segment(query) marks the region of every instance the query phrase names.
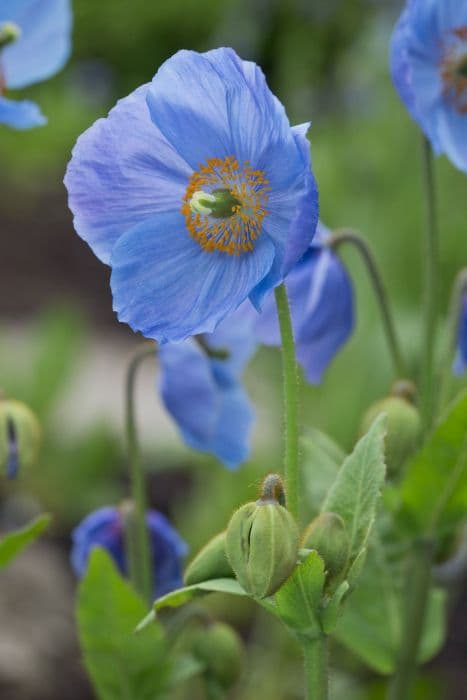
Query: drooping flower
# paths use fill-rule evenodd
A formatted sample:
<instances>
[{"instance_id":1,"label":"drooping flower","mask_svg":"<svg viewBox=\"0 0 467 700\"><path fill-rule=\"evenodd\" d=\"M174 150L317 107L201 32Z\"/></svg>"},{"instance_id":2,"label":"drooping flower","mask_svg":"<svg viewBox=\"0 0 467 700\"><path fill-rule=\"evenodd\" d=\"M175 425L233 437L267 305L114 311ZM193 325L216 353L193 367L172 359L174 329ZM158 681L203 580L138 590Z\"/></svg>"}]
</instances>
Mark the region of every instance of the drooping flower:
<instances>
[{"instance_id":1,"label":"drooping flower","mask_svg":"<svg viewBox=\"0 0 467 700\"><path fill-rule=\"evenodd\" d=\"M279 283L292 264L304 253L315 231L318 208L318 196L310 162L306 125L291 128L283 107L268 88L262 71L253 63L240 60L232 49L222 48L202 54L182 50L163 64L152 81L118 102L106 119L100 119L78 139L65 179L76 230L103 262L112 266L111 284L115 309L120 320L158 342L178 341L200 333L210 333L227 314L232 313L248 296L258 307L265 293Z\"/></svg>"},{"instance_id":2,"label":"drooping flower","mask_svg":"<svg viewBox=\"0 0 467 700\"><path fill-rule=\"evenodd\" d=\"M458 169L467 171L467 4L458 0L409 0L397 23L391 42L390 61L393 81L400 96L411 116L419 125L429 140L436 154L445 153Z\"/></svg>"},{"instance_id":3,"label":"drooping flower","mask_svg":"<svg viewBox=\"0 0 467 700\"><path fill-rule=\"evenodd\" d=\"M167 343L159 347L160 371L159 387L164 404L177 424L186 443L196 450L211 452L228 468L234 468L247 459L250 449L251 431L254 419L254 413L247 395L240 380L243 369L255 350L256 344L253 328L253 315L245 313L243 304L239 309L221 323L212 334L205 334L176 343Z\"/></svg>"},{"instance_id":4,"label":"drooping flower","mask_svg":"<svg viewBox=\"0 0 467 700\"><path fill-rule=\"evenodd\" d=\"M464 373L467 369L467 293L464 293L462 301L461 313L459 320L458 335L457 352L454 365L454 372L459 375Z\"/></svg>"},{"instance_id":5,"label":"drooping flower","mask_svg":"<svg viewBox=\"0 0 467 700\"><path fill-rule=\"evenodd\" d=\"M72 19L71 15L70 0L1 0L0 5L0 123L18 129L27 129L45 124L47 120L35 103L27 100L14 101L5 96L6 90L22 88L49 78L62 68L70 53Z\"/></svg>"},{"instance_id":6,"label":"drooping flower","mask_svg":"<svg viewBox=\"0 0 467 700\"><path fill-rule=\"evenodd\" d=\"M303 256L294 266L285 281L288 294L296 344L297 358L304 370L307 380L314 384L320 383L323 373L337 352L351 334L354 324L354 308L352 284L349 275L337 256L326 243L330 233L320 222L314 240ZM262 313L258 315L255 327L259 340L266 345L281 345L281 339L274 297L272 293L265 301Z\"/></svg>"},{"instance_id":7,"label":"drooping flower","mask_svg":"<svg viewBox=\"0 0 467 700\"><path fill-rule=\"evenodd\" d=\"M123 511L116 507L105 506L89 514L72 532L72 542L71 563L77 576L82 577L85 573L90 552L96 545L106 549L123 575L128 575L127 561L125 552L124 537L124 518ZM149 533L152 559L154 570L154 593L156 598L172 590L182 586L182 561L187 552L187 546L170 522L160 513L154 510L147 510L146 520Z\"/></svg>"}]
</instances>

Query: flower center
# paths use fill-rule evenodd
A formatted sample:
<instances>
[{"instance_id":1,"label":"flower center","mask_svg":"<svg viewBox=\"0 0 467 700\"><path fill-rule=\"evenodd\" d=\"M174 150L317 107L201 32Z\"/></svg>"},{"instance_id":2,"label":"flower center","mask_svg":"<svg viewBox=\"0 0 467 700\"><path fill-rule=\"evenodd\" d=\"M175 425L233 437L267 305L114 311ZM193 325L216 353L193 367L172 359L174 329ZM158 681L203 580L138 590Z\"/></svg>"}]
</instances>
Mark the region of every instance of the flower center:
<instances>
[{"instance_id":1,"label":"flower center","mask_svg":"<svg viewBox=\"0 0 467 700\"><path fill-rule=\"evenodd\" d=\"M246 160L241 167L236 157L230 156L223 159L215 158L210 159L191 176L184 197L181 211L184 216L189 233L198 242L202 249L208 252L218 251L232 255L239 255L254 250L254 242L261 234L263 218L267 215L266 204L270 187L263 171L253 169Z\"/></svg>"},{"instance_id":2,"label":"flower center","mask_svg":"<svg viewBox=\"0 0 467 700\"><path fill-rule=\"evenodd\" d=\"M21 30L19 26L13 22L8 21L6 22L0 23L0 50L6 46L16 41L20 38L21 34Z\"/></svg>"},{"instance_id":3,"label":"flower center","mask_svg":"<svg viewBox=\"0 0 467 700\"><path fill-rule=\"evenodd\" d=\"M462 114L467 114L467 27L461 27L453 32L443 58L441 65L441 74L443 82L443 92L446 99Z\"/></svg>"}]
</instances>

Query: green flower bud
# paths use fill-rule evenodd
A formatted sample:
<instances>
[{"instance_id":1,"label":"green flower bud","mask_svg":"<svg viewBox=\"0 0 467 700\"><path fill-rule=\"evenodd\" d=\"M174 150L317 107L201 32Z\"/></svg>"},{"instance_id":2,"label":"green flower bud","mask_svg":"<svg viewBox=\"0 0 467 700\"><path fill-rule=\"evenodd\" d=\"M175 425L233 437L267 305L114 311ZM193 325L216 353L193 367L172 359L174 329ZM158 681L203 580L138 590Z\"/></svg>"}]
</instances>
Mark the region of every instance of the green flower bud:
<instances>
[{"instance_id":1,"label":"green flower bud","mask_svg":"<svg viewBox=\"0 0 467 700\"><path fill-rule=\"evenodd\" d=\"M0 467L6 474L7 478L14 478L17 474L19 468L28 467L35 461L40 443L40 427L36 417L26 404L14 400L0 399Z\"/></svg>"},{"instance_id":2,"label":"green flower bud","mask_svg":"<svg viewBox=\"0 0 467 700\"><path fill-rule=\"evenodd\" d=\"M344 521L338 514L330 512L324 512L319 515L309 524L304 533L302 539L302 546L311 549L315 549L324 561L329 578L333 578L340 574L344 569L347 563L349 554L349 540Z\"/></svg>"},{"instance_id":3,"label":"green flower bud","mask_svg":"<svg viewBox=\"0 0 467 700\"><path fill-rule=\"evenodd\" d=\"M414 395L414 386L408 381L399 381L393 387L391 395L373 404L364 415L360 431L362 435L366 432L377 415L383 412L387 414L386 457L387 466L389 474L396 474L407 459L415 452L421 433L421 420L419 412L412 402Z\"/></svg>"},{"instance_id":4,"label":"green flower bud","mask_svg":"<svg viewBox=\"0 0 467 700\"><path fill-rule=\"evenodd\" d=\"M279 476L268 476L264 482L261 497L257 502L247 503L235 512L228 526L226 541L227 556L239 582L248 594L256 598L264 598L275 593L289 576L297 564L299 537L298 528L291 514L279 503L278 498L283 499L283 486Z\"/></svg>"},{"instance_id":5,"label":"green flower bud","mask_svg":"<svg viewBox=\"0 0 467 700\"><path fill-rule=\"evenodd\" d=\"M18 40L21 36L21 30L19 26L13 22L7 21L0 24L0 49L1 49L13 43Z\"/></svg>"},{"instance_id":6,"label":"green flower bud","mask_svg":"<svg viewBox=\"0 0 467 700\"><path fill-rule=\"evenodd\" d=\"M244 653L242 641L234 629L225 623L215 622L205 628L197 630L192 639L192 652L205 666L205 674L216 682L225 690L231 687L238 679L242 670Z\"/></svg>"},{"instance_id":7,"label":"green flower bud","mask_svg":"<svg viewBox=\"0 0 467 700\"><path fill-rule=\"evenodd\" d=\"M199 552L191 562L187 568L184 576L185 586L193 585L208 580L218 578L233 578L234 574L226 555L226 532L224 531L213 537Z\"/></svg>"}]
</instances>

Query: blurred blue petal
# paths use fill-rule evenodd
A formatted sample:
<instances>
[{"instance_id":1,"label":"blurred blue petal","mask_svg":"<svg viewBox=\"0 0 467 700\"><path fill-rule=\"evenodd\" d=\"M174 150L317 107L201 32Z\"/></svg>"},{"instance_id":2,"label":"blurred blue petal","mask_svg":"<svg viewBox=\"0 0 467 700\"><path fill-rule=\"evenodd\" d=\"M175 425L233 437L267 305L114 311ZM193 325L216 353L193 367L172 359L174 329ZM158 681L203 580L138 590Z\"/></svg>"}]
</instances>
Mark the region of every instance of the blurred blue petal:
<instances>
[{"instance_id":1,"label":"blurred blue petal","mask_svg":"<svg viewBox=\"0 0 467 700\"><path fill-rule=\"evenodd\" d=\"M459 375L464 373L467 369L467 294L464 294L459 321L458 334L457 351L453 369L455 373Z\"/></svg>"},{"instance_id":2,"label":"blurred blue petal","mask_svg":"<svg viewBox=\"0 0 467 700\"><path fill-rule=\"evenodd\" d=\"M11 100L4 97L0 96L0 124L8 126L20 130L24 130L44 125L47 123L47 120L41 112L39 108L34 102L25 100L19 101Z\"/></svg>"}]
</instances>

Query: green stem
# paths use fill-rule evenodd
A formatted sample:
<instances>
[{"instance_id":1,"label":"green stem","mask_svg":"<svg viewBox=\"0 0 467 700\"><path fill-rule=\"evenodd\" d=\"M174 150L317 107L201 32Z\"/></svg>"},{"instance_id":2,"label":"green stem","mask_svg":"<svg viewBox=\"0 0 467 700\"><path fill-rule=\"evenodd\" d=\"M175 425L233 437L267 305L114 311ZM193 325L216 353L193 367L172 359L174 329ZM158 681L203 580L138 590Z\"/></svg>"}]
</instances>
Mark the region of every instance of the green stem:
<instances>
[{"instance_id":1,"label":"green stem","mask_svg":"<svg viewBox=\"0 0 467 700\"><path fill-rule=\"evenodd\" d=\"M328 700L328 657L327 638L323 636L312 640L307 640L303 645L306 680L306 700Z\"/></svg>"},{"instance_id":2,"label":"green stem","mask_svg":"<svg viewBox=\"0 0 467 700\"><path fill-rule=\"evenodd\" d=\"M285 435L285 447L284 462L287 502L288 509L297 520L299 512L298 496L299 488L299 464L298 460L299 446L298 413L298 375L293 330L289 304L285 285L282 284L275 289L275 296L279 322L282 344L284 401Z\"/></svg>"},{"instance_id":3,"label":"green stem","mask_svg":"<svg viewBox=\"0 0 467 700\"><path fill-rule=\"evenodd\" d=\"M408 700L412 697L411 690L417 667L419 650L427 608L431 583L431 575L434 546L432 539L425 539L417 542L413 552L406 578L407 584L403 634L398 662L394 676L388 692L388 700Z\"/></svg>"},{"instance_id":4,"label":"green stem","mask_svg":"<svg viewBox=\"0 0 467 700\"><path fill-rule=\"evenodd\" d=\"M426 215L424 260L425 264L424 283L424 305L425 321L423 338L422 393L422 414L425 433L429 432L433 423L436 398L434 367L435 348L438 314L439 278L439 260L436 197L433 163L433 156L431 146L427 138L423 136L423 158L422 162Z\"/></svg>"},{"instance_id":5,"label":"green stem","mask_svg":"<svg viewBox=\"0 0 467 700\"><path fill-rule=\"evenodd\" d=\"M335 232L332 236L329 244L335 251L342 245L347 243L351 245L356 249L365 265L370 278L380 310L383 324L396 375L400 377L405 377L407 373L391 312L387 295L382 278L375 259L371 250L367 242L355 231L346 229L342 229Z\"/></svg>"},{"instance_id":6,"label":"green stem","mask_svg":"<svg viewBox=\"0 0 467 700\"><path fill-rule=\"evenodd\" d=\"M439 411L443 410L449 398L449 392L452 375L452 366L458 339L459 324L464 296L467 292L467 268L463 268L458 274L453 285L450 302L448 316L448 322L446 335L447 339L447 343L442 365L440 380L439 403Z\"/></svg>"},{"instance_id":7,"label":"green stem","mask_svg":"<svg viewBox=\"0 0 467 700\"><path fill-rule=\"evenodd\" d=\"M144 359L150 356L154 357L156 352L153 344L149 347L145 344L136 351L131 359L127 370L125 396L126 430L128 455L130 474L130 485L131 497L134 510L132 517L128 518L127 529L127 540L130 577L135 588L147 601L151 601L152 591L152 584L150 546L149 537L146 522L146 499L144 474L138 440L135 415L135 384L138 370Z\"/></svg>"}]
</instances>

